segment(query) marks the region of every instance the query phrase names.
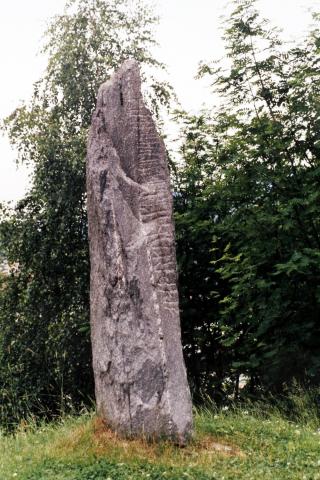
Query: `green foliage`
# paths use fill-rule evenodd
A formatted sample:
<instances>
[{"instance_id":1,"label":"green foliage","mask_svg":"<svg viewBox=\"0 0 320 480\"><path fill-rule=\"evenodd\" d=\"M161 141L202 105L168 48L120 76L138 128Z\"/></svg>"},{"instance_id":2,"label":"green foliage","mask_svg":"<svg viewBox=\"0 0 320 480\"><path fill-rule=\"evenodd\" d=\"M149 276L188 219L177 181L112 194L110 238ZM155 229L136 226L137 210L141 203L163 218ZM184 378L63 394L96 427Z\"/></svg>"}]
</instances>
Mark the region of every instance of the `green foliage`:
<instances>
[{"instance_id":1,"label":"green foliage","mask_svg":"<svg viewBox=\"0 0 320 480\"><path fill-rule=\"evenodd\" d=\"M248 378L247 391L280 390L295 378L303 382L319 384L320 378L319 332L320 306L320 204L319 200L320 164L319 38L318 17L314 17L315 25L303 43L294 47L281 42L278 33L260 18L252 0L236 1L234 11L228 20L225 35L227 59L223 64L201 65L199 75L210 75L223 104L215 111L195 117L179 114L184 123L185 140L182 150L185 162L178 175L176 196L178 243L180 254L181 287L185 318L184 333L191 371L198 368L191 350L195 351L205 381L201 381L200 389L219 388L224 383L224 392L238 394L238 379L241 374ZM233 380L233 388L229 389L226 379Z\"/></svg>"},{"instance_id":2,"label":"green foliage","mask_svg":"<svg viewBox=\"0 0 320 480\"><path fill-rule=\"evenodd\" d=\"M48 66L42 79L36 84L31 102L16 109L5 121L5 128L13 145L17 147L20 161L33 164L33 184L27 195L12 211L3 208L0 229L1 244L9 264L16 266L15 271L6 279L4 287L0 289L0 324L1 334L0 357L0 421L15 421L25 416L31 408L34 413L54 415L73 406L78 408L93 395L93 384L88 323L89 311L89 267L87 233L85 178L86 139L98 87L124 59L130 57L138 60L149 73L162 66L151 56L150 49L154 44L152 29L156 19L151 11L139 0L73 0L68 3L64 14L54 18L47 32L44 51L48 56ZM151 105L157 110L170 100L171 91L165 83L157 82L150 73L144 77L150 86Z\"/></svg>"}]
</instances>

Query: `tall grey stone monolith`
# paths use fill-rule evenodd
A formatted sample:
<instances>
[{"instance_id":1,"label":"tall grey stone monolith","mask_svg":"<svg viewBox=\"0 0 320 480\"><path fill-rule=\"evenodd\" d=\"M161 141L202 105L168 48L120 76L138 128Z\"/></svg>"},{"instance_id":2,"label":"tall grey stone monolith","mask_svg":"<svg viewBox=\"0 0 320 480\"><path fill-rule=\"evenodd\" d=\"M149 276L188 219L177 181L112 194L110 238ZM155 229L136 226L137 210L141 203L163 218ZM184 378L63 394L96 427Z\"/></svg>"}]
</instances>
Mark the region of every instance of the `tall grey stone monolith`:
<instances>
[{"instance_id":1,"label":"tall grey stone monolith","mask_svg":"<svg viewBox=\"0 0 320 480\"><path fill-rule=\"evenodd\" d=\"M179 314L174 233L172 214L172 195L170 191L169 174L164 144L158 134L150 112L143 103L139 67L136 61L127 60L111 79L100 87L88 143L87 176L88 210L91 269L91 322L94 376L98 414L116 431L128 436L166 437L184 443L192 432L191 401L182 351Z\"/></svg>"}]
</instances>

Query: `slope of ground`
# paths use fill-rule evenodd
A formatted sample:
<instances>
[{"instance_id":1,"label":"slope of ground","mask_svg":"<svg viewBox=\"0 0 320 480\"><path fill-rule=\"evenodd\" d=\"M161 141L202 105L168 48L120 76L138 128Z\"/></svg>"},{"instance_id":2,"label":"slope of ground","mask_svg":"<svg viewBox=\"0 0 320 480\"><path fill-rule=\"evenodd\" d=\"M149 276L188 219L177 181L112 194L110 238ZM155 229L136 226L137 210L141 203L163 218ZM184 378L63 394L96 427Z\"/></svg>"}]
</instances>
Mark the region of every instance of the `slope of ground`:
<instances>
[{"instance_id":1,"label":"slope of ground","mask_svg":"<svg viewBox=\"0 0 320 480\"><path fill-rule=\"evenodd\" d=\"M236 479L259 480L280 480L284 479L315 480L320 479L320 426L315 416L296 422L291 422L275 411L267 414L254 410L237 409L232 411L202 411L195 414L196 432L193 441L184 449L165 442L155 443L139 440L126 440L119 438L111 432L92 414L86 414L76 418L69 418L57 423L35 427L30 424L22 424L15 436L0 436L0 479L39 480L158 480L227 480Z\"/></svg>"}]
</instances>

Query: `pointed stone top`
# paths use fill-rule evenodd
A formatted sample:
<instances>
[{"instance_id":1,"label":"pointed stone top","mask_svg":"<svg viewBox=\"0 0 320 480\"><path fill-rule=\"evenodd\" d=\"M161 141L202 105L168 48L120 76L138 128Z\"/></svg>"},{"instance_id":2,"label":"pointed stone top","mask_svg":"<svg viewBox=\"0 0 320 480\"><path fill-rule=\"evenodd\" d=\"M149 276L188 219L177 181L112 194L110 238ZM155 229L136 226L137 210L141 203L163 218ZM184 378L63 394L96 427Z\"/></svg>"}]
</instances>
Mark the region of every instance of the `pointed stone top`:
<instances>
[{"instance_id":1,"label":"pointed stone top","mask_svg":"<svg viewBox=\"0 0 320 480\"><path fill-rule=\"evenodd\" d=\"M129 58L124 61L118 70L117 73L119 73L119 72L131 69L136 68L140 70L139 63L136 59L133 59Z\"/></svg>"},{"instance_id":2,"label":"pointed stone top","mask_svg":"<svg viewBox=\"0 0 320 480\"><path fill-rule=\"evenodd\" d=\"M117 84L121 83L122 78L125 77L125 84L130 88L132 83L136 83L140 88L141 81L140 70L140 65L138 61L134 59L126 59L110 78L106 81L100 86L99 93Z\"/></svg>"}]
</instances>

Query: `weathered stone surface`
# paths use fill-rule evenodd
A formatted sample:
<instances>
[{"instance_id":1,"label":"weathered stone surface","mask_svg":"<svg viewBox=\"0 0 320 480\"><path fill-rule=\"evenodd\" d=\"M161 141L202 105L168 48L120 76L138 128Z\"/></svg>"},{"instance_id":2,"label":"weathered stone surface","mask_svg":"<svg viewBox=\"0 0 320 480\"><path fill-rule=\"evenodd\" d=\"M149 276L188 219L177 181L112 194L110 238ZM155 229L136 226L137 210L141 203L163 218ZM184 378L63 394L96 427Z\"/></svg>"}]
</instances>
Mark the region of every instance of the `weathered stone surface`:
<instances>
[{"instance_id":1,"label":"weathered stone surface","mask_svg":"<svg viewBox=\"0 0 320 480\"><path fill-rule=\"evenodd\" d=\"M172 204L165 147L157 132L150 113L143 103L139 67L135 61L127 60L116 74L100 88L88 143L87 178L89 230L91 267L91 317L93 364L98 412L115 430L127 435L165 436L184 443L190 435L192 428L191 400L182 352L180 330Z\"/></svg>"}]
</instances>

